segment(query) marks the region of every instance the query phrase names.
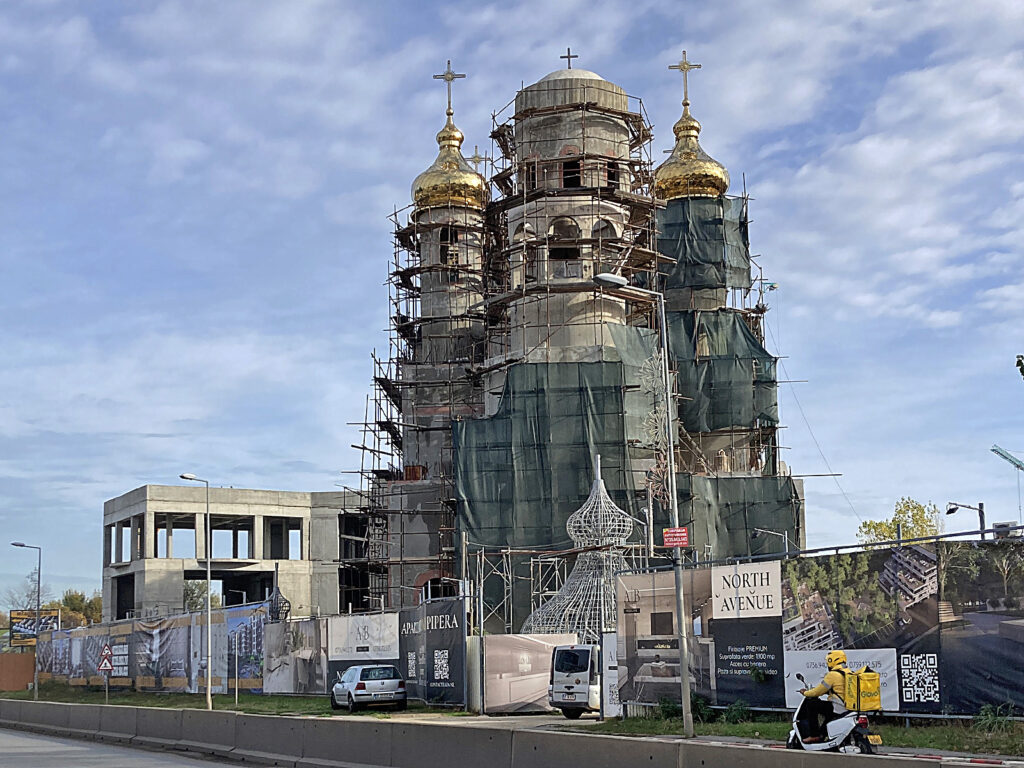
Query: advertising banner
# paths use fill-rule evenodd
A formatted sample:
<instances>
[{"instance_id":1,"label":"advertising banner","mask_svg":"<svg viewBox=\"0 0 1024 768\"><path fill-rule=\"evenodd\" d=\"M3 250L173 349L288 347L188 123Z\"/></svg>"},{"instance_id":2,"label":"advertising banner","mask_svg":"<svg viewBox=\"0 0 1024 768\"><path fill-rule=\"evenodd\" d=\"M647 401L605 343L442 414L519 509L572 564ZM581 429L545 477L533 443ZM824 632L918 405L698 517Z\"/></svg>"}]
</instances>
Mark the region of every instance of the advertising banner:
<instances>
[{"instance_id":1,"label":"advertising banner","mask_svg":"<svg viewBox=\"0 0 1024 768\"><path fill-rule=\"evenodd\" d=\"M310 694L326 694L328 689L328 657L325 649L328 619L307 619L295 621L267 623L264 630L265 665L263 690L267 693Z\"/></svg>"},{"instance_id":2,"label":"advertising banner","mask_svg":"<svg viewBox=\"0 0 1024 768\"><path fill-rule=\"evenodd\" d=\"M713 619L708 623L715 650L714 666L715 688L718 699L728 701L742 700L753 706L775 706L784 696L785 678L781 628L781 621L777 618L738 619Z\"/></svg>"},{"instance_id":3,"label":"advertising banner","mask_svg":"<svg viewBox=\"0 0 1024 768\"><path fill-rule=\"evenodd\" d=\"M252 693L262 693L264 685L265 628L271 625L266 623L268 611L268 603L259 603L228 608L223 611L227 636L227 667L231 682L229 687L232 691L237 683L239 690L246 690ZM321 625L320 638L324 638L325 631Z\"/></svg>"},{"instance_id":4,"label":"advertising banner","mask_svg":"<svg viewBox=\"0 0 1024 768\"><path fill-rule=\"evenodd\" d=\"M540 634L536 635L489 635L484 637L484 714L546 712L551 710L547 702L553 648L559 645L569 645L577 642L577 634Z\"/></svg>"},{"instance_id":5,"label":"advertising banner","mask_svg":"<svg viewBox=\"0 0 1024 768\"><path fill-rule=\"evenodd\" d=\"M59 609L42 609L39 613L39 627L36 623L36 610L11 610L9 615L10 623L10 631L9 638L11 647L35 646L38 632L47 632L59 629Z\"/></svg>"},{"instance_id":6,"label":"advertising banner","mask_svg":"<svg viewBox=\"0 0 1024 768\"><path fill-rule=\"evenodd\" d=\"M415 608L402 610L399 615L400 628L399 643L401 658L399 669L406 678L409 697L423 700L428 703L465 705L466 692L465 623L466 611L464 598L449 598L426 602Z\"/></svg>"},{"instance_id":7,"label":"advertising banner","mask_svg":"<svg viewBox=\"0 0 1024 768\"><path fill-rule=\"evenodd\" d=\"M604 717L619 717L622 713L621 703L618 696L619 692L618 685L618 669L616 652L617 644L616 633L603 633L602 638L602 689L604 712Z\"/></svg>"},{"instance_id":8,"label":"advertising banner","mask_svg":"<svg viewBox=\"0 0 1024 768\"><path fill-rule=\"evenodd\" d=\"M888 649L846 650L849 668L856 670L866 666L879 673L881 681L881 700L883 711L897 711L901 709L897 665L896 650ZM808 687L814 687L821 683L827 671L823 652L818 651L786 651L785 656L785 707L796 708L803 697L798 691L806 685L795 676L801 673Z\"/></svg>"},{"instance_id":9,"label":"advertising banner","mask_svg":"<svg viewBox=\"0 0 1024 768\"><path fill-rule=\"evenodd\" d=\"M712 618L717 619L747 619L763 617L782 617L781 596L781 563L777 561L764 562L712 567Z\"/></svg>"}]
</instances>

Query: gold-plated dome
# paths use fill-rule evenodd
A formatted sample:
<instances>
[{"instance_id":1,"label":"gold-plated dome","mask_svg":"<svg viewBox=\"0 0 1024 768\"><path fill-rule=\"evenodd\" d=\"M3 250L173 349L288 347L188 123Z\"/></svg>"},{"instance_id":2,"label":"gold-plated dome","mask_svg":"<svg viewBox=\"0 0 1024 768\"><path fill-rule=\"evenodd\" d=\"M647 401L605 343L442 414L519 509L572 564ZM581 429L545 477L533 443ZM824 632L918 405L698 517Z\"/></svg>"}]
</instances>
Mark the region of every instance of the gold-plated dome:
<instances>
[{"instance_id":1,"label":"gold-plated dome","mask_svg":"<svg viewBox=\"0 0 1024 768\"><path fill-rule=\"evenodd\" d=\"M415 179L412 186L412 198L417 208L449 205L483 209L487 195L487 185L482 175L473 170L460 151L465 136L452 121L453 111L450 107L446 110L447 121L436 137L439 147L439 155L432 165Z\"/></svg>"},{"instance_id":2,"label":"gold-plated dome","mask_svg":"<svg viewBox=\"0 0 1024 768\"><path fill-rule=\"evenodd\" d=\"M657 198L669 200L685 197L716 197L724 194L728 188L730 179L727 169L708 155L700 146L697 138L702 126L690 113L688 100L683 100L684 112L673 128L676 138L676 144L669 158L655 170L655 190Z\"/></svg>"}]
</instances>

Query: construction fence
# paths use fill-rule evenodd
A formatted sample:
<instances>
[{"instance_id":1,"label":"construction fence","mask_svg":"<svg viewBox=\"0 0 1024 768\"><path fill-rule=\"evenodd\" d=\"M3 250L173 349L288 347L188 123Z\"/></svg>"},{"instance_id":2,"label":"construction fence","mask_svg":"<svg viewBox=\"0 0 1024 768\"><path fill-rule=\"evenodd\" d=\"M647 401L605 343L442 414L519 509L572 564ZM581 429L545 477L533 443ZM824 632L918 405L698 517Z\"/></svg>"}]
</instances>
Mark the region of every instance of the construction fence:
<instances>
[{"instance_id":1,"label":"construction fence","mask_svg":"<svg viewBox=\"0 0 1024 768\"><path fill-rule=\"evenodd\" d=\"M342 615L270 622L266 602L212 611L212 692L228 693L237 688L255 693L325 695L342 672L354 664L396 664L407 678L409 696L432 703L460 705L466 702L465 646L466 607L464 597L434 600L399 612ZM113 666L108 683L113 687L144 691L205 693L207 624L205 613L189 613L174 616L134 620L40 633L37 654L41 681L60 681L75 686L103 686L107 681L107 674L99 670L104 646L110 645Z\"/></svg>"},{"instance_id":2,"label":"construction fence","mask_svg":"<svg viewBox=\"0 0 1024 768\"><path fill-rule=\"evenodd\" d=\"M741 700L750 706L794 708L800 701L800 673L812 687L823 679L825 654L832 649L845 649L852 669L867 665L881 674L883 710L909 714L975 714L984 704L1010 704L1018 712L1024 709L1024 609L1024 543L1017 538L982 542L938 541L828 555L692 567L684 570L684 591L690 617L689 674L693 690L718 706ZM620 574L617 583L618 627L617 635L618 691L620 701L655 705L663 699L680 700L680 675L673 571L664 569Z\"/></svg>"}]
</instances>

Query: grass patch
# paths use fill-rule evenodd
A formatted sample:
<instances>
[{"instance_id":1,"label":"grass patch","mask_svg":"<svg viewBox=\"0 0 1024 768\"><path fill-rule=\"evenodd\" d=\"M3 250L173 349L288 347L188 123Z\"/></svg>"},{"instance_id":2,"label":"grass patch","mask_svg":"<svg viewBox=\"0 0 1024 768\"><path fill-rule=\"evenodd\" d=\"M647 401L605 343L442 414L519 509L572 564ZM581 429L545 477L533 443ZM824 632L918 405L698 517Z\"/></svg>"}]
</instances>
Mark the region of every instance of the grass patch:
<instances>
[{"instance_id":1,"label":"grass patch","mask_svg":"<svg viewBox=\"0 0 1024 768\"><path fill-rule=\"evenodd\" d=\"M1000 755L1009 756L1024 756L1024 723L1002 720L996 730L987 730L968 721L957 722L919 721L908 728L902 725L882 722L872 722L871 730L882 735L884 746ZM791 726L790 720L758 715L752 721L732 724L721 720L705 723L695 722L694 728L697 735L755 739L784 743ZM582 723L563 727L585 729L589 732L613 735L644 736L682 734L682 722L677 719L650 718L646 719L611 720L600 723Z\"/></svg>"},{"instance_id":2,"label":"grass patch","mask_svg":"<svg viewBox=\"0 0 1024 768\"><path fill-rule=\"evenodd\" d=\"M234 702L234 695L213 695L213 706L215 710L234 711L251 714L317 716L328 717L338 714L347 714L344 710L336 711L331 709L329 698L326 694L309 696L282 696L254 694L241 692L237 708ZM113 705L183 709L205 709L205 698L201 695L178 693L151 693L132 691L117 691L111 690L108 702ZM40 685L40 701L92 704L103 704L105 699L103 690L69 686L50 682ZM32 700L32 691L0 692L0 697L24 700ZM357 715L373 717L390 717L391 710L363 709ZM416 701L409 701L408 712L434 712L438 711Z\"/></svg>"}]
</instances>

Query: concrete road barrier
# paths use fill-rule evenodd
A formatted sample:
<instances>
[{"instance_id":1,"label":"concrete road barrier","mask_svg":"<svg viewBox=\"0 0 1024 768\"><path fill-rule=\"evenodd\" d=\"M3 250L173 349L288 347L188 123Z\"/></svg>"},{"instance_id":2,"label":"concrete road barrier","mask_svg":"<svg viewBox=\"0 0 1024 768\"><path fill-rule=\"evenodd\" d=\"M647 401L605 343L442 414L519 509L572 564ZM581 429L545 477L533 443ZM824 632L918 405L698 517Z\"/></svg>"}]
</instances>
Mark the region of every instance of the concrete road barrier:
<instances>
[{"instance_id":1,"label":"concrete road barrier","mask_svg":"<svg viewBox=\"0 0 1024 768\"><path fill-rule=\"evenodd\" d=\"M100 729L100 710L98 706L82 704L68 704L68 721L67 732L75 737L91 739L95 739Z\"/></svg>"},{"instance_id":2,"label":"concrete road barrier","mask_svg":"<svg viewBox=\"0 0 1024 768\"><path fill-rule=\"evenodd\" d=\"M29 730L50 734L63 734L67 732L68 724L68 708L62 704L47 702L24 701L21 708L20 715L22 721Z\"/></svg>"},{"instance_id":3,"label":"concrete road barrier","mask_svg":"<svg viewBox=\"0 0 1024 768\"><path fill-rule=\"evenodd\" d=\"M235 747L236 729L236 713L232 712L185 709L181 711L181 729L179 741L174 747L184 750L222 757L228 757Z\"/></svg>"},{"instance_id":4,"label":"concrete road barrier","mask_svg":"<svg viewBox=\"0 0 1024 768\"><path fill-rule=\"evenodd\" d=\"M174 748L180 743L182 731L182 710L165 708L136 708L136 734L132 741L143 746Z\"/></svg>"},{"instance_id":5,"label":"concrete road barrier","mask_svg":"<svg viewBox=\"0 0 1024 768\"><path fill-rule=\"evenodd\" d=\"M513 730L504 728L422 724L403 722L395 722L392 728L392 761L390 765L396 768L449 768L463 766L485 766L489 768L512 768ZM561 768L566 768L567 763L563 763Z\"/></svg>"},{"instance_id":6,"label":"concrete road barrier","mask_svg":"<svg viewBox=\"0 0 1024 768\"><path fill-rule=\"evenodd\" d=\"M573 764L585 765L589 768L642 768L646 766L653 768L673 768L680 765L680 742L643 740L625 737L590 735L550 731L515 730L512 739L512 768L561 768ZM699 762L686 762L686 766L701 766Z\"/></svg>"},{"instance_id":7,"label":"concrete road barrier","mask_svg":"<svg viewBox=\"0 0 1024 768\"><path fill-rule=\"evenodd\" d=\"M303 720L298 718L240 714L236 716L235 739L235 749L228 755L233 758L266 764L293 768L302 755L302 730Z\"/></svg>"},{"instance_id":8,"label":"concrete road barrier","mask_svg":"<svg viewBox=\"0 0 1024 768\"><path fill-rule=\"evenodd\" d=\"M100 726L97 732L97 738L104 741L128 743L136 736L136 728L137 708L126 706L104 705L96 705L100 712Z\"/></svg>"},{"instance_id":9,"label":"concrete road barrier","mask_svg":"<svg viewBox=\"0 0 1024 768\"><path fill-rule=\"evenodd\" d=\"M6 699L0 699L0 724L4 724L17 726L21 721L21 706L22 702L20 700Z\"/></svg>"},{"instance_id":10,"label":"concrete road barrier","mask_svg":"<svg viewBox=\"0 0 1024 768\"><path fill-rule=\"evenodd\" d=\"M303 719L302 724L302 756L296 763L297 768L349 768L353 766L391 766L393 752L392 743L395 724L368 718L346 718L342 719ZM422 755L423 750L417 750L416 754Z\"/></svg>"}]
</instances>

